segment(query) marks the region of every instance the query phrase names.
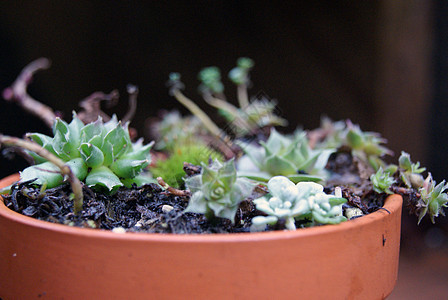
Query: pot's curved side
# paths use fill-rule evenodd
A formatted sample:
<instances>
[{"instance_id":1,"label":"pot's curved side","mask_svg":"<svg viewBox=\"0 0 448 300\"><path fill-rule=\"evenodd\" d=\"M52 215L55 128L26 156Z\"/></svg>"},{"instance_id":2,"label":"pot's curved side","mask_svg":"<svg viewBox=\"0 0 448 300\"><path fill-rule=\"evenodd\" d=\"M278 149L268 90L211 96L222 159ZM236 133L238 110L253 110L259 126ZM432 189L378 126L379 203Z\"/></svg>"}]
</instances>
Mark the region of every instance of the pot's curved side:
<instances>
[{"instance_id":1,"label":"pot's curved side","mask_svg":"<svg viewBox=\"0 0 448 300\"><path fill-rule=\"evenodd\" d=\"M31 219L11 211L0 200L0 298L32 298L43 296L50 298L79 299L122 299L139 298L162 299L229 299L236 298L283 299L384 299L392 290L397 279L402 198L394 194L386 202L385 207L389 212L382 210L361 218L338 225L331 225L288 232L275 232L251 234L207 235L116 234L109 232L68 227ZM4 186L17 179L17 175L0 181L0 186Z\"/></svg>"}]
</instances>

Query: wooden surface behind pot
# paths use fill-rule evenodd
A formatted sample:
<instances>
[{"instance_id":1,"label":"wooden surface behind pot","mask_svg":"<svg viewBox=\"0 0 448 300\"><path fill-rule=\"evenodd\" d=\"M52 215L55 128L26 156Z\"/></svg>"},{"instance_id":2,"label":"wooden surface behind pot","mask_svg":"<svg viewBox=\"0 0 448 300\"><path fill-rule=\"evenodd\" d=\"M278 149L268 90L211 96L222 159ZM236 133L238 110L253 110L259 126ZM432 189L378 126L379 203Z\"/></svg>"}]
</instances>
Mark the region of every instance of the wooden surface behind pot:
<instances>
[{"instance_id":1,"label":"wooden surface behind pot","mask_svg":"<svg viewBox=\"0 0 448 300\"><path fill-rule=\"evenodd\" d=\"M122 234L101 230L75 228L32 219L11 211L0 200L0 296L4 299L42 298L55 299L253 299L383 299L392 291L397 278L402 198L397 195L391 195L384 206L391 214L382 209L367 216L337 225L330 225L293 231L269 232L248 234L179 235L130 233ZM0 181L0 188L18 179L16 174Z\"/></svg>"}]
</instances>

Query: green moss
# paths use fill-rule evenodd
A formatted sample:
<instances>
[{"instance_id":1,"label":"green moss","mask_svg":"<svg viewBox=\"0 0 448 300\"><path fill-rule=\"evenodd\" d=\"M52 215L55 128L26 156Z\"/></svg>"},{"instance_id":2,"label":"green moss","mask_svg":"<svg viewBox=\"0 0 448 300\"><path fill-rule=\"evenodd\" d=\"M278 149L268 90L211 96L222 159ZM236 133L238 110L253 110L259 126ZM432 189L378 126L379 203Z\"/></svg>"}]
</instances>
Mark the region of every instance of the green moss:
<instances>
[{"instance_id":1,"label":"green moss","mask_svg":"<svg viewBox=\"0 0 448 300\"><path fill-rule=\"evenodd\" d=\"M183 145L175 148L167 159L158 161L155 166L150 168L154 178L158 177L162 177L166 183L175 188L181 188L184 186L184 182L183 178L185 175L183 168L184 161L196 165L200 165L201 162L208 162L209 158L223 160L223 158L221 154L206 146L199 144L194 145Z\"/></svg>"}]
</instances>

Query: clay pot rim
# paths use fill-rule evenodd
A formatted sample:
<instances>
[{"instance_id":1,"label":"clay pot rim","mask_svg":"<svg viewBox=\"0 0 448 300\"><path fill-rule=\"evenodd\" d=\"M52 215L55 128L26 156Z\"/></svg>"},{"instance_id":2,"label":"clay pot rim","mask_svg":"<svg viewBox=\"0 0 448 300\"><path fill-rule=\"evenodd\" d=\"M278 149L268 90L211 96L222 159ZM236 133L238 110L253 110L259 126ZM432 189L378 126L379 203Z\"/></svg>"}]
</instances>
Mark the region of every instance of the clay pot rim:
<instances>
[{"instance_id":1,"label":"clay pot rim","mask_svg":"<svg viewBox=\"0 0 448 300\"><path fill-rule=\"evenodd\" d=\"M117 233L107 230L73 227L61 224L57 224L28 217L8 209L4 204L3 200L0 195L0 218L7 218L15 223L19 223L25 226L35 227L43 230L67 234L69 235L91 237L91 238L109 240L129 240L146 242L150 241L157 242L182 243L191 242L197 243L220 242L242 242L261 241L296 238L314 236L326 234L332 234L342 231L348 231L352 228L360 226L368 226L373 223L380 222L384 219L391 216L401 210L403 200L401 195L396 194L388 196L382 209L368 215L352 220L335 225L328 225L316 227L300 229L293 231L277 231L249 233L209 234L170 234L148 233L135 233L131 232L121 233ZM0 180L0 188L8 185L18 180L18 174L13 174Z\"/></svg>"}]
</instances>

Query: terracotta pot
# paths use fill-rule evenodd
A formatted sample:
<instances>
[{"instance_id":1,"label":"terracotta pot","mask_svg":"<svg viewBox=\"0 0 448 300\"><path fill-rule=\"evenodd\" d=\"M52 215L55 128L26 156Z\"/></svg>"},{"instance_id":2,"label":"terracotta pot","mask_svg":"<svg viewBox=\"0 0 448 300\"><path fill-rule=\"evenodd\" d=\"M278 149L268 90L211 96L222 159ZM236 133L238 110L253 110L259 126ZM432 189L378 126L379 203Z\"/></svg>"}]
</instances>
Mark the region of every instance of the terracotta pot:
<instances>
[{"instance_id":1,"label":"terracotta pot","mask_svg":"<svg viewBox=\"0 0 448 300\"><path fill-rule=\"evenodd\" d=\"M396 282L398 266L402 198L397 195L391 195L383 206L389 211L381 210L364 217L337 225L330 225L293 231L217 235L174 235L126 233L122 234L99 230L75 228L32 219L9 210L0 202L0 296L4 299L27 299L41 297L52 299L266 299L381 299L390 294ZM0 186L5 186L18 179L16 174L0 181Z\"/></svg>"}]
</instances>

